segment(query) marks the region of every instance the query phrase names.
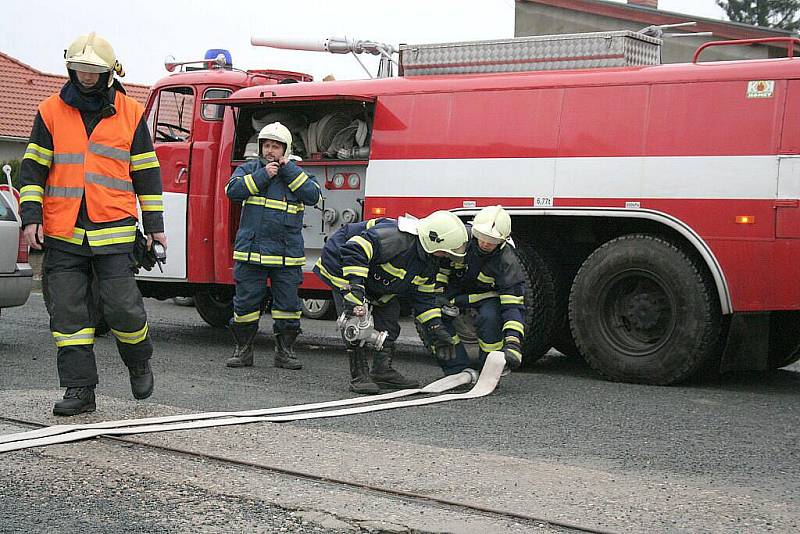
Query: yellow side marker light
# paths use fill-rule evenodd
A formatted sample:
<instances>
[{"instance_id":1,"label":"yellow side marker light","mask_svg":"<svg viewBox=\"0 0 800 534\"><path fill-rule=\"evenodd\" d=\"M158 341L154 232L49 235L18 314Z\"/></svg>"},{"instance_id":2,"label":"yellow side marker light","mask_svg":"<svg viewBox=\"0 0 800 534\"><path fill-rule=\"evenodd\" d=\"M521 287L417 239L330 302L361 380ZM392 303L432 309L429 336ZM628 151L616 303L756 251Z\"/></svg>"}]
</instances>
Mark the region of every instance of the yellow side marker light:
<instances>
[{"instance_id":1,"label":"yellow side marker light","mask_svg":"<svg viewBox=\"0 0 800 534\"><path fill-rule=\"evenodd\" d=\"M739 215L735 217L735 223L738 224L754 224L755 222L755 217L751 215Z\"/></svg>"}]
</instances>

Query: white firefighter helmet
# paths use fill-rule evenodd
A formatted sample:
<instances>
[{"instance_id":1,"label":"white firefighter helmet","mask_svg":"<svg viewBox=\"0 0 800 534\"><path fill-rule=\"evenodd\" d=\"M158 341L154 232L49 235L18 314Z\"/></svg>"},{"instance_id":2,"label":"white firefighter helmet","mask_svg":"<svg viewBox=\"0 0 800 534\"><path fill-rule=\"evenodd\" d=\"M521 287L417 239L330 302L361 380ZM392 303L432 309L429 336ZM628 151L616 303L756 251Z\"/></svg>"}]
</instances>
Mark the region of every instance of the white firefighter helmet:
<instances>
[{"instance_id":1,"label":"white firefighter helmet","mask_svg":"<svg viewBox=\"0 0 800 534\"><path fill-rule=\"evenodd\" d=\"M109 87L113 84L114 72L124 77L124 73L109 42L93 33L77 37L65 52L66 65L68 69L84 72L97 73L110 73L108 80Z\"/></svg>"},{"instance_id":2,"label":"white firefighter helmet","mask_svg":"<svg viewBox=\"0 0 800 534\"><path fill-rule=\"evenodd\" d=\"M261 129L258 136L259 144L259 151L261 147L261 140L268 139L282 143L286 145L284 156L288 158L291 154L292 144L292 135L288 128L279 122L275 122L268 124Z\"/></svg>"},{"instance_id":3,"label":"white firefighter helmet","mask_svg":"<svg viewBox=\"0 0 800 534\"><path fill-rule=\"evenodd\" d=\"M469 238L463 222L452 212L443 210L435 212L420 220L417 229L417 235L424 250L429 253L443 251L454 256L461 257L465 255L466 244Z\"/></svg>"},{"instance_id":4,"label":"white firefighter helmet","mask_svg":"<svg viewBox=\"0 0 800 534\"><path fill-rule=\"evenodd\" d=\"M485 207L476 214L472 222L472 235L477 239L495 244L503 243L507 240L511 233L511 219L508 213L499 205Z\"/></svg>"}]
</instances>

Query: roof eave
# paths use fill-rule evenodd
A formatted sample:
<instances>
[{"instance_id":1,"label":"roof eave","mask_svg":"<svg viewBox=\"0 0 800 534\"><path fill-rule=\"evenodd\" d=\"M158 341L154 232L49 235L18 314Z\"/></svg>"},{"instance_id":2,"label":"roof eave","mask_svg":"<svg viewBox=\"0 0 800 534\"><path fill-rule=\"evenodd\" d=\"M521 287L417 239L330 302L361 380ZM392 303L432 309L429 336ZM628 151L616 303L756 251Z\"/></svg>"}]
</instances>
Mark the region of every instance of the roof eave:
<instances>
[{"instance_id":1,"label":"roof eave","mask_svg":"<svg viewBox=\"0 0 800 534\"><path fill-rule=\"evenodd\" d=\"M690 21L697 21L697 26L691 28L690 32L711 31L717 36L732 39L742 39L764 37L792 37L794 33L786 30L767 28L736 22L719 20L639 6L601 0L516 0L517 3L534 3L616 18L625 19L648 25L667 24Z\"/></svg>"}]
</instances>

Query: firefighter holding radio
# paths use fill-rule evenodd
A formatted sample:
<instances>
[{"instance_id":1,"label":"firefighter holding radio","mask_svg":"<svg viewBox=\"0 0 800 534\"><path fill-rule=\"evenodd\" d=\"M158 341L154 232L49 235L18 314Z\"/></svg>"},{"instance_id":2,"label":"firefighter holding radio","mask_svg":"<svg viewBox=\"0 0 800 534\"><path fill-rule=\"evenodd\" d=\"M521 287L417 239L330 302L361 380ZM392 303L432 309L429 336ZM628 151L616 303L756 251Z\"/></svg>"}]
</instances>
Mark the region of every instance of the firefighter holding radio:
<instances>
[{"instance_id":1,"label":"firefighter holding radio","mask_svg":"<svg viewBox=\"0 0 800 534\"><path fill-rule=\"evenodd\" d=\"M446 284L445 296L450 305L458 308L457 314L444 314L446 327L452 334L456 332L453 315L468 315L474 325L478 339L479 357L477 365L470 362L465 347L460 341L456 343L454 352L436 354L437 360L446 375L455 374L469 367L481 368L489 352L503 350L508 368L515 369L522 364L522 344L524 337L524 297L526 286L523 267L509 240L511 229L511 217L500 205L484 207L467 226L472 236L467 245L465 257L452 260L450 268L445 270Z\"/></svg>"},{"instance_id":2,"label":"firefighter holding radio","mask_svg":"<svg viewBox=\"0 0 800 534\"><path fill-rule=\"evenodd\" d=\"M382 389L402 389L418 387L418 382L408 379L392 367L394 344L400 332L398 295L408 296L412 303L417 320L424 325L435 346L453 347L454 340L444 327L435 297L435 283L440 258L450 255L463 256L463 249L468 239L467 231L458 217L448 211L438 211L420 220L410 217L395 219L377 219L345 225L329 238L314 269L317 275L333 289L333 296L348 351L351 375L350 390L357 393L376 394ZM356 326L363 317L367 325L371 315L376 330L387 335L372 335L369 339L358 338ZM372 355L372 370L368 359Z\"/></svg>"},{"instance_id":3,"label":"firefighter holding radio","mask_svg":"<svg viewBox=\"0 0 800 534\"><path fill-rule=\"evenodd\" d=\"M58 93L40 103L20 172L21 190L21 210L25 239L33 249L44 249L43 286L55 345L60 385L66 389L63 399L54 403L53 414L67 417L96 410L95 387L99 381L94 352L95 321L90 285L95 275L104 318L116 339L118 351L128 368L132 393L137 400L149 397L155 387L150 362L153 351L143 301L135 281L133 251L137 233L138 205L141 209L147 250L156 242L166 246L160 169L141 104L126 95L115 75L125 75L110 43L93 33L78 37L64 53L69 80Z\"/></svg>"},{"instance_id":4,"label":"firefighter holding radio","mask_svg":"<svg viewBox=\"0 0 800 534\"><path fill-rule=\"evenodd\" d=\"M304 243L302 235L304 206L316 204L320 197L320 189L314 177L306 174L292 159L292 137L290 132L280 121L263 126L258 136L260 158L248 160L236 169L224 189L230 200L242 203L241 219L234 246L234 278L235 282L234 315L229 324L235 343L234 354L225 362L228 367L248 367L253 365L253 342L257 332L262 303L266 296L268 278L271 286L272 300L271 311L275 341L274 367L296 370L303 368L294 351L294 345L300 333L301 302L297 291L303 277L302 268L305 263Z\"/></svg>"}]
</instances>

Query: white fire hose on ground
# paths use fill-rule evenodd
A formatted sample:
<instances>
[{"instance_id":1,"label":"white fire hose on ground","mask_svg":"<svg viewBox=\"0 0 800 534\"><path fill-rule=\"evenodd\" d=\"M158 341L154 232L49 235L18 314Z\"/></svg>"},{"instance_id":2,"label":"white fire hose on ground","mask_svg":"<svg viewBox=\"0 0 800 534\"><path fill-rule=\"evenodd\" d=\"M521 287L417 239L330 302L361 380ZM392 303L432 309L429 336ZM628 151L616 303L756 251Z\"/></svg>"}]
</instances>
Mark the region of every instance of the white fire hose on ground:
<instances>
[{"instance_id":1,"label":"white fire hose on ground","mask_svg":"<svg viewBox=\"0 0 800 534\"><path fill-rule=\"evenodd\" d=\"M496 351L489 354L479 377L475 380L476 372L470 369L458 374L445 377L422 388L402 390L374 396L366 396L325 402L237 412L212 412L72 425L58 425L31 431L0 436L0 453L40 446L71 442L105 435L112 436L223 426L259 422L285 422L351 415L392 409L427 405L451 401L473 399L488 395L496 388L505 364L503 352ZM471 383L475 384L471 390L463 393L444 393L450 389ZM435 396L401 401L391 400L418 394L439 394ZM391 401L363 406L358 405L377 401Z\"/></svg>"}]
</instances>

